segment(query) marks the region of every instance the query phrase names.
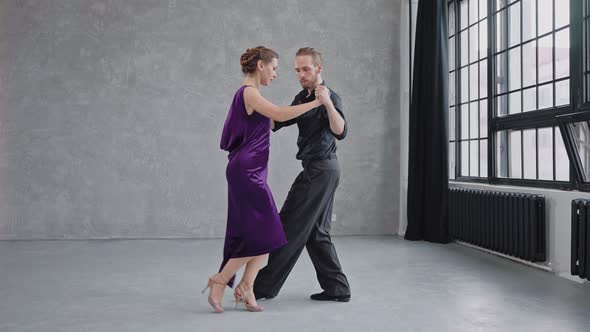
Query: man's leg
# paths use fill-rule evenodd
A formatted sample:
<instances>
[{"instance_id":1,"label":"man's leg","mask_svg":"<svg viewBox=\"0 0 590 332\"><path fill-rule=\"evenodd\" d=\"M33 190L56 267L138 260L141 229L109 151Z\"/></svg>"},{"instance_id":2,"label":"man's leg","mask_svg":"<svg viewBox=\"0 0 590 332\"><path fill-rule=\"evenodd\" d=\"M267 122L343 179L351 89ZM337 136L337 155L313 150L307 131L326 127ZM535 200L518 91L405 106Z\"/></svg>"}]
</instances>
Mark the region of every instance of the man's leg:
<instances>
[{"instance_id":1,"label":"man's leg","mask_svg":"<svg viewBox=\"0 0 590 332\"><path fill-rule=\"evenodd\" d=\"M312 196L308 196L310 191L311 185L309 174L304 169L298 176L292 186L283 205L280 213L281 219L288 242L286 245L270 254L268 259L268 263L259 273L254 283L254 291L257 298L271 298L276 296L279 292L300 255L308 239L313 228L313 220L309 217L315 213L309 209L313 207L309 203L309 199L316 199Z\"/></svg>"},{"instance_id":2,"label":"man's leg","mask_svg":"<svg viewBox=\"0 0 590 332\"><path fill-rule=\"evenodd\" d=\"M329 160L306 162L303 170L296 179L289 192L280 214L286 236L288 242L285 246L270 254L267 266L260 271L254 285L254 291L258 298L264 297L269 298L276 297L300 255L316 228L319 220L327 205L331 204L334 192L339 180L339 170L337 160Z\"/></svg>"},{"instance_id":3,"label":"man's leg","mask_svg":"<svg viewBox=\"0 0 590 332\"><path fill-rule=\"evenodd\" d=\"M323 170L319 178L324 180L324 200L325 204L321 207L321 212L319 216L316 220L315 226L306 244L306 248L316 271L317 277L321 287L324 291L325 298L315 296L313 299L340 300L348 301L350 294L350 287L346 277L343 272L333 243L330 236L331 220L334 196L339 181L340 171L337 160L330 160L325 162L327 163L327 170Z\"/></svg>"},{"instance_id":4,"label":"man's leg","mask_svg":"<svg viewBox=\"0 0 590 332\"><path fill-rule=\"evenodd\" d=\"M346 277L343 272L333 243L329 234L325 229L320 226L314 229L306 246L306 248L316 271L317 278L326 295L335 296L350 296L350 287ZM323 215L320 225L326 222ZM330 219L331 213L331 206L330 213L325 216Z\"/></svg>"}]
</instances>

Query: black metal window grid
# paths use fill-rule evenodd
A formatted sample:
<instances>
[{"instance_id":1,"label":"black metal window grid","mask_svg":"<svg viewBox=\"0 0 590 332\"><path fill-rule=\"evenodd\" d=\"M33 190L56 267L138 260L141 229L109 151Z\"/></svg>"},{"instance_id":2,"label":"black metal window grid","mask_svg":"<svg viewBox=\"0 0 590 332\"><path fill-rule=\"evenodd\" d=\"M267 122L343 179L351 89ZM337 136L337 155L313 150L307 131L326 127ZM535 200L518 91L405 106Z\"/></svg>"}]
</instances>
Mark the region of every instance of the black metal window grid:
<instances>
[{"instance_id":1,"label":"black metal window grid","mask_svg":"<svg viewBox=\"0 0 590 332\"><path fill-rule=\"evenodd\" d=\"M590 191L590 55L590 0L449 0L448 4L449 34L449 175L452 180Z\"/></svg>"}]
</instances>

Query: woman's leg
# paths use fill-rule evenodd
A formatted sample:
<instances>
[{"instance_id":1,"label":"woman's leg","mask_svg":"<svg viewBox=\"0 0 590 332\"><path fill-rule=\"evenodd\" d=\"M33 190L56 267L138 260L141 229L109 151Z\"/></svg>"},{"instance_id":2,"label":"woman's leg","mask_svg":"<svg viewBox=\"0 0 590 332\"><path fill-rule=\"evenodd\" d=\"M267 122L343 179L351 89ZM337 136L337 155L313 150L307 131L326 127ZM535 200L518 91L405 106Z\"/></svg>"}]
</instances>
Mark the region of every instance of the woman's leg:
<instances>
[{"instance_id":1,"label":"woman's leg","mask_svg":"<svg viewBox=\"0 0 590 332\"><path fill-rule=\"evenodd\" d=\"M245 299L246 309L253 311L260 311L257 305L253 290L253 285L257 275L262 265L267 258L268 254L253 257L246 263L246 267L244 273L240 282L236 287L235 293L237 301L240 296L244 301Z\"/></svg>"},{"instance_id":2,"label":"woman's leg","mask_svg":"<svg viewBox=\"0 0 590 332\"><path fill-rule=\"evenodd\" d=\"M257 256L249 256L251 257L232 258L228 260L228 261L223 268L219 273L219 274L223 276L223 278L229 281L237 272L240 268L246 264L252 259Z\"/></svg>"},{"instance_id":3,"label":"woman's leg","mask_svg":"<svg viewBox=\"0 0 590 332\"><path fill-rule=\"evenodd\" d=\"M210 291L208 301L218 314L223 312L223 308L221 304L223 297L225 288L230 280L243 265L254 257L244 257L242 258L236 258L228 260L223 269L218 273L209 278L208 285Z\"/></svg>"},{"instance_id":4,"label":"woman's leg","mask_svg":"<svg viewBox=\"0 0 590 332\"><path fill-rule=\"evenodd\" d=\"M245 270L241 281L245 282L248 285L252 286L257 275L262 265L265 261L268 255L267 253L263 255L255 256L247 262Z\"/></svg>"}]
</instances>

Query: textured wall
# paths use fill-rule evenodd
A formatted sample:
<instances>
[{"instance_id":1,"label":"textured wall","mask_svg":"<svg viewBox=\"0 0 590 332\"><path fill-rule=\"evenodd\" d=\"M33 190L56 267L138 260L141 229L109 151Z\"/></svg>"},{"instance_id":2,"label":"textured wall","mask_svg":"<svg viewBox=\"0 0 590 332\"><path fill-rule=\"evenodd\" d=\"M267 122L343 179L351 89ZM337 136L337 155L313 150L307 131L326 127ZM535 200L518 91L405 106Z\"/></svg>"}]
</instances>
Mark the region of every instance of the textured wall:
<instances>
[{"instance_id":1,"label":"textured wall","mask_svg":"<svg viewBox=\"0 0 590 332\"><path fill-rule=\"evenodd\" d=\"M279 78L261 92L276 103L288 104L299 89L291 65L296 48L309 45L322 50L326 58L324 80L343 97L350 135L338 145L343 174L335 205L334 234L394 234L397 230L399 183L399 41L400 1L378 0L369 1L339 0L319 1L177 0L54 0L0 0L0 239L59 238L178 237L220 237L224 235L226 212L225 153L219 149L220 132L233 94L242 82L238 58L247 47L266 44L280 53ZM272 136L269 182L279 208L301 165L294 159L297 130L291 127Z\"/></svg>"}]
</instances>

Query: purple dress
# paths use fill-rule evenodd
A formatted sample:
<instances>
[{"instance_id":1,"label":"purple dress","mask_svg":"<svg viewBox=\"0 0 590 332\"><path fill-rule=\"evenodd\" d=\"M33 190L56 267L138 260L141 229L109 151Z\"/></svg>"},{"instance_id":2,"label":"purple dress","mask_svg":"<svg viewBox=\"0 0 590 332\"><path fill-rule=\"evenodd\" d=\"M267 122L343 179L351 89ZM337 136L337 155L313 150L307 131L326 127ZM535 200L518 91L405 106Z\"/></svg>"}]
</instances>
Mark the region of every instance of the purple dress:
<instances>
[{"instance_id":1,"label":"purple dress","mask_svg":"<svg viewBox=\"0 0 590 332\"><path fill-rule=\"evenodd\" d=\"M224 258L220 271L230 258L254 256L268 253L285 245L287 241L272 194L267 184L267 180L270 140L270 119L256 112L251 115L247 115L243 94L247 85L243 85L236 93L226 119L223 130L220 147L229 152L229 160L226 170L226 175L228 186L228 214L224 248ZM228 284L233 287L233 277Z\"/></svg>"}]
</instances>

